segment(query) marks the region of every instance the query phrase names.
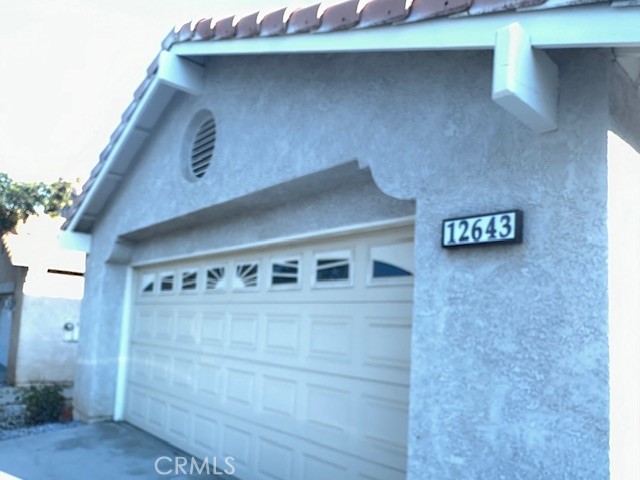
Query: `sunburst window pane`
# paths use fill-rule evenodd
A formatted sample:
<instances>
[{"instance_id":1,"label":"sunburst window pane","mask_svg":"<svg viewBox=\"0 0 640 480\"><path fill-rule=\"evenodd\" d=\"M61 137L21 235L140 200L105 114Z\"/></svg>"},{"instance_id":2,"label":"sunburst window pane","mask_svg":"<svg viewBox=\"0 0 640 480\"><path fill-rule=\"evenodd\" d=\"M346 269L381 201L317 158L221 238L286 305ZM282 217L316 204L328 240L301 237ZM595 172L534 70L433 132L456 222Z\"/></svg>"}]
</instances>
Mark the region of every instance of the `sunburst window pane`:
<instances>
[{"instance_id":1,"label":"sunburst window pane","mask_svg":"<svg viewBox=\"0 0 640 480\"><path fill-rule=\"evenodd\" d=\"M235 274L233 278L233 288L236 289L257 288L258 284L258 262L250 262L252 263L237 264L235 270Z\"/></svg>"},{"instance_id":2,"label":"sunburst window pane","mask_svg":"<svg viewBox=\"0 0 640 480\"><path fill-rule=\"evenodd\" d=\"M225 268L221 266L216 267L208 268L207 272L206 289L209 290L220 290L224 288L225 272Z\"/></svg>"}]
</instances>

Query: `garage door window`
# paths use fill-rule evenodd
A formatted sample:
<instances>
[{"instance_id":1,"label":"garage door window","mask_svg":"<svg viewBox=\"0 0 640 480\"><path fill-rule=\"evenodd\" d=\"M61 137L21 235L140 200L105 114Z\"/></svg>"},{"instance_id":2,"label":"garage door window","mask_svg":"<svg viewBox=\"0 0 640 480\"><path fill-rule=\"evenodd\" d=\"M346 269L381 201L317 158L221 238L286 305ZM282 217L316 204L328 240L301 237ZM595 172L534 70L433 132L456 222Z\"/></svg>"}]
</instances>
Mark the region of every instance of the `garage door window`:
<instances>
[{"instance_id":1,"label":"garage door window","mask_svg":"<svg viewBox=\"0 0 640 480\"><path fill-rule=\"evenodd\" d=\"M290 259L272 260L271 283L272 288L285 289L294 288L300 286L299 277L299 268L300 262L299 258L288 258Z\"/></svg>"},{"instance_id":2,"label":"garage door window","mask_svg":"<svg viewBox=\"0 0 640 480\"><path fill-rule=\"evenodd\" d=\"M148 294L153 292L154 291L155 283L155 274L150 273L152 274L144 274L141 279L141 292L144 294Z\"/></svg>"},{"instance_id":3,"label":"garage door window","mask_svg":"<svg viewBox=\"0 0 640 480\"><path fill-rule=\"evenodd\" d=\"M160 287L160 291L163 292L171 292L173 291L174 281L174 273L165 273L161 275Z\"/></svg>"},{"instance_id":4,"label":"garage door window","mask_svg":"<svg viewBox=\"0 0 640 480\"><path fill-rule=\"evenodd\" d=\"M370 249L370 271L369 280L371 284L405 283L413 281L414 260L413 259L413 242L403 242L389 245L373 246Z\"/></svg>"},{"instance_id":5,"label":"garage door window","mask_svg":"<svg viewBox=\"0 0 640 480\"><path fill-rule=\"evenodd\" d=\"M233 278L233 288L236 290L256 290L258 286L258 271L259 267L258 262L250 262L246 263L240 263L235 265L235 274Z\"/></svg>"},{"instance_id":6,"label":"garage door window","mask_svg":"<svg viewBox=\"0 0 640 480\"><path fill-rule=\"evenodd\" d=\"M351 280L351 253L348 249L343 251L327 252L316 255L316 270L315 279L316 285L322 285L326 286L350 284Z\"/></svg>"},{"instance_id":7,"label":"garage door window","mask_svg":"<svg viewBox=\"0 0 640 480\"><path fill-rule=\"evenodd\" d=\"M193 269L193 270L182 271L181 284L181 290L184 292L192 292L196 291L197 287L197 270Z\"/></svg>"},{"instance_id":8,"label":"garage door window","mask_svg":"<svg viewBox=\"0 0 640 480\"><path fill-rule=\"evenodd\" d=\"M214 266L207 269L207 273L206 288L207 291L215 291L219 292L225 289L225 266Z\"/></svg>"}]
</instances>

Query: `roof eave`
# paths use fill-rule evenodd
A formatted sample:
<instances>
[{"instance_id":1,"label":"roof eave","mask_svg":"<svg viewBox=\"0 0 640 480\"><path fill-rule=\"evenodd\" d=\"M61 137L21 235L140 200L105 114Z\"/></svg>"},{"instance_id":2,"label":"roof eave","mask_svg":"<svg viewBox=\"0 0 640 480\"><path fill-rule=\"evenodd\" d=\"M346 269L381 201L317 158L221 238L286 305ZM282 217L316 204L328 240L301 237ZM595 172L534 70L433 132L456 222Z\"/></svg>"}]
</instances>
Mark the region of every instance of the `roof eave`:
<instances>
[{"instance_id":1,"label":"roof eave","mask_svg":"<svg viewBox=\"0 0 640 480\"><path fill-rule=\"evenodd\" d=\"M202 56L260 54L364 52L427 50L486 50L494 48L497 31L517 21L529 33L533 47L546 49L565 48L640 47L640 7L612 8L609 3L592 5L551 9L541 7L490 15L463 15L407 24L384 26L373 28L358 28L332 32L328 34L319 33L247 38L240 41L188 41L171 45L171 52L180 56Z\"/></svg>"},{"instance_id":2,"label":"roof eave","mask_svg":"<svg viewBox=\"0 0 640 480\"><path fill-rule=\"evenodd\" d=\"M88 233L77 227L83 218L91 218L98 215L108 196L115 188L127 171L136 154L149 135L155 123L162 113L162 109L152 108L161 96L167 104L174 92L180 91L193 95L200 95L204 84L204 70L202 66L165 50L159 53L158 68L138 100L133 113L129 118L123 121L121 130L116 130L117 136L103 166L98 173L93 186L87 191L87 196L64 229L69 232Z\"/></svg>"},{"instance_id":3,"label":"roof eave","mask_svg":"<svg viewBox=\"0 0 640 480\"><path fill-rule=\"evenodd\" d=\"M140 120L167 91L182 91L197 96L203 87L204 77L203 68L190 60L210 56L264 54L463 50L492 50L496 48L497 34L517 22L527 34L530 49L582 48L615 48L618 56L625 53L632 56L632 69L636 69L640 44L640 6L613 8L609 2L565 7L547 6L553 0L548 0L544 5L492 15L471 15L467 13L429 21L367 28L356 28L328 33L291 34L279 36L259 36L237 40L206 41L186 36L168 45L152 63L153 69L134 96L134 102L125 113L127 117L112 136L112 141L104 153L105 161L87 189L86 195L68 223L63 228L70 232L89 233L93 227L87 228L80 223L84 221L92 224L99 214L105 200L116 187L140 147L150 132L149 123Z\"/></svg>"}]
</instances>

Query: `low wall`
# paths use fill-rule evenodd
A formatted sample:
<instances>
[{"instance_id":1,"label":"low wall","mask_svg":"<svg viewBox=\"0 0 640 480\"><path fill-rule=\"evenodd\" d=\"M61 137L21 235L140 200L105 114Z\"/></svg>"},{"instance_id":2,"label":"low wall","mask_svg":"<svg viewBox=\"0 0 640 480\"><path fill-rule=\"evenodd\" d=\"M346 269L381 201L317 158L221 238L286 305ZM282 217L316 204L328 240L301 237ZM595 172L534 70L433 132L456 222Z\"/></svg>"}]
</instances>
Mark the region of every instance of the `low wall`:
<instances>
[{"instance_id":1,"label":"low wall","mask_svg":"<svg viewBox=\"0 0 640 480\"><path fill-rule=\"evenodd\" d=\"M23 299L23 305L16 365L15 384L20 385L35 383L72 383L74 377L77 343L64 340L64 324L70 322L77 326L79 316L80 300L26 296Z\"/></svg>"}]
</instances>

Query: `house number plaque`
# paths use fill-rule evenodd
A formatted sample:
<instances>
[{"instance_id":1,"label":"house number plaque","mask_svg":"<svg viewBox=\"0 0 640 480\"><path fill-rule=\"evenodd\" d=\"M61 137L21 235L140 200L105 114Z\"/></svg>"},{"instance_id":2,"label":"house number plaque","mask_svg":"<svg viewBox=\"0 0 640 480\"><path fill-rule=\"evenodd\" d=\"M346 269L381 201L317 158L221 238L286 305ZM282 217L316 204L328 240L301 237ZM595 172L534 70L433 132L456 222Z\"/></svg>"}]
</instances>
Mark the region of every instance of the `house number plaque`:
<instances>
[{"instance_id":1,"label":"house number plaque","mask_svg":"<svg viewBox=\"0 0 640 480\"><path fill-rule=\"evenodd\" d=\"M510 244L522 242L523 214L522 210L510 210L500 212L448 219L444 220L442 226L442 248L495 244Z\"/></svg>"}]
</instances>

